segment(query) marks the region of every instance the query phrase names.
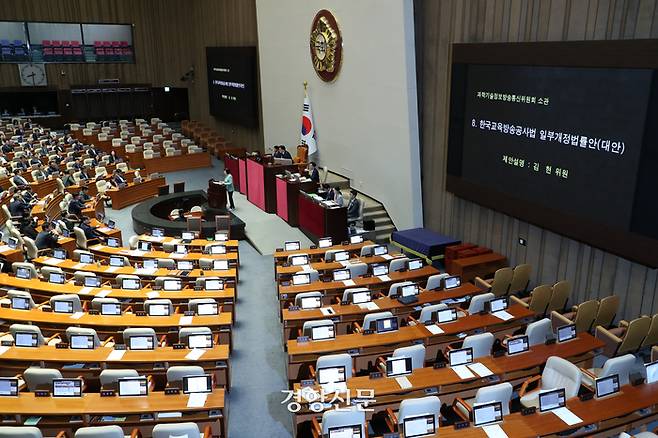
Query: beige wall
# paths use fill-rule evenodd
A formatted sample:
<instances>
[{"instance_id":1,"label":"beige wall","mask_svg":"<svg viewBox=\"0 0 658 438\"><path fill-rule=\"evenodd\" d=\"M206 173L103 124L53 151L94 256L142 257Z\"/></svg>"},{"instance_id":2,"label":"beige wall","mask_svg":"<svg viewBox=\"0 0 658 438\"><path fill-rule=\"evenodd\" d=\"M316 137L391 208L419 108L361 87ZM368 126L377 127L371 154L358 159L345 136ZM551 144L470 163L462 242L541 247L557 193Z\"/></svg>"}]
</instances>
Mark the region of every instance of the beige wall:
<instances>
[{"instance_id":1,"label":"beige wall","mask_svg":"<svg viewBox=\"0 0 658 438\"><path fill-rule=\"evenodd\" d=\"M282 0L257 0L260 69L264 140L266 148L276 144L297 145L300 140L300 123L303 95L303 82L308 81L317 132L320 165L326 165L334 171L350 178L354 187L382 202L398 228L407 228L420 225L422 221L420 190L412 0L340 0L326 1ZM315 14L323 7L333 12L341 29L343 40L343 64L337 80L332 83L322 83L313 70L309 54L309 30Z\"/></svg>"},{"instance_id":2,"label":"beige wall","mask_svg":"<svg viewBox=\"0 0 658 438\"><path fill-rule=\"evenodd\" d=\"M614 293L622 297L621 315L627 317L658 310L657 271L605 252L456 197L445 191L445 171L449 101L450 44L454 42L495 42L658 38L658 1L652 0L417 0L418 38L421 42L420 59L422 80L419 86L419 95L423 96L422 110L423 192L426 227L487 246L508 256L511 264L528 263L533 265L533 284L552 283L566 278L574 284L574 302L580 302L591 297L602 297ZM517 245L518 236L528 238L528 247Z\"/></svg>"}]
</instances>

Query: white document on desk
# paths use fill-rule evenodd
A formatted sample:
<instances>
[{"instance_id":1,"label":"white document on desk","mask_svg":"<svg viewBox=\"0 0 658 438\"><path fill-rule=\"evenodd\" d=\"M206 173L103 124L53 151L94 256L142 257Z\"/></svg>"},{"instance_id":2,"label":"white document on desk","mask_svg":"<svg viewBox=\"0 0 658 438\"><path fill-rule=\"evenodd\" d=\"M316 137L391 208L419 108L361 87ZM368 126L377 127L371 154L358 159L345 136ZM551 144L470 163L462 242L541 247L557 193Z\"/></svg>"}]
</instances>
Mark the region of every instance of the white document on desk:
<instances>
[{"instance_id":1,"label":"white document on desk","mask_svg":"<svg viewBox=\"0 0 658 438\"><path fill-rule=\"evenodd\" d=\"M109 361L117 361L121 360L124 355L126 351L127 350L114 350L107 356L106 360Z\"/></svg>"},{"instance_id":2,"label":"white document on desk","mask_svg":"<svg viewBox=\"0 0 658 438\"><path fill-rule=\"evenodd\" d=\"M190 325L192 324L193 316L181 316L179 320L179 325L183 326L186 325Z\"/></svg>"},{"instance_id":3,"label":"white document on desk","mask_svg":"<svg viewBox=\"0 0 658 438\"><path fill-rule=\"evenodd\" d=\"M147 298L152 299L159 297L160 295L158 291L151 291L146 294Z\"/></svg>"},{"instance_id":4,"label":"white document on desk","mask_svg":"<svg viewBox=\"0 0 658 438\"><path fill-rule=\"evenodd\" d=\"M183 258L187 255L185 254L175 253L171 253L169 256L169 258L179 259L182 258Z\"/></svg>"},{"instance_id":5,"label":"white document on desk","mask_svg":"<svg viewBox=\"0 0 658 438\"><path fill-rule=\"evenodd\" d=\"M332 307L324 307L319 309L324 316L331 316L336 314L334 313L336 313Z\"/></svg>"},{"instance_id":6,"label":"white document on desk","mask_svg":"<svg viewBox=\"0 0 658 438\"><path fill-rule=\"evenodd\" d=\"M91 250L102 250L106 247L105 246L101 244L97 244L90 247L88 248Z\"/></svg>"},{"instance_id":7,"label":"white document on desk","mask_svg":"<svg viewBox=\"0 0 658 438\"><path fill-rule=\"evenodd\" d=\"M61 264L64 260L51 257L50 257L45 260L44 259L44 264L51 265L57 265Z\"/></svg>"},{"instance_id":8,"label":"white document on desk","mask_svg":"<svg viewBox=\"0 0 658 438\"><path fill-rule=\"evenodd\" d=\"M475 378L475 374L472 373L466 365L458 365L460 366L451 367L451 368L458 376L459 377L464 380L467 379Z\"/></svg>"},{"instance_id":9,"label":"white document on desk","mask_svg":"<svg viewBox=\"0 0 658 438\"><path fill-rule=\"evenodd\" d=\"M551 411L554 414L559 418L566 424L570 426L577 424L582 422L583 420L576 415L567 408L563 406L562 408L558 408Z\"/></svg>"},{"instance_id":10,"label":"white document on desk","mask_svg":"<svg viewBox=\"0 0 658 438\"><path fill-rule=\"evenodd\" d=\"M492 313L492 316L494 316L504 321L507 321L514 318L514 316L506 311L502 310L504 311L500 311Z\"/></svg>"},{"instance_id":11,"label":"white document on desk","mask_svg":"<svg viewBox=\"0 0 658 438\"><path fill-rule=\"evenodd\" d=\"M101 298L103 298L108 296L111 294L112 290L111 290L106 289L102 290L94 296Z\"/></svg>"},{"instance_id":12,"label":"white document on desk","mask_svg":"<svg viewBox=\"0 0 658 438\"><path fill-rule=\"evenodd\" d=\"M204 406L207 398L208 393L191 393L188 400L187 407L190 408L199 408Z\"/></svg>"},{"instance_id":13,"label":"white document on desk","mask_svg":"<svg viewBox=\"0 0 658 438\"><path fill-rule=\"evenodd\" d=\"M349 279L351 280L345 280L344 279L343 284L348 287L355 286L356 284L353 280Z\"/></svg>"},{"instance_id":14,"label":"white document on desk","mask_svg":"<svg viewBox=\"0 0 658 438\"><path fill-rule=\"evenodd\" d=\"M474 372L481 377L485 377L495 374L483 364L481 363L475 362L468 365L467 365L470 370Z\"/></svg>"},{"instance_id":15,"label":"white document on desk","mask_svg":"<svg viewBox=\"0 0 658 438\"><path fill-rule=\"evenodd\" d=\"M8 251L13 249L8 246L10 245L1 245L0 248L0 252L3 252Z\"/></svg>"},{"instance_id":16,"label":"white document on desk","mask_svg":"<svg viewBox=\"0 0 658 438\"><path fill-rule=\"evenodd\" d=\"M382 275L377 277L380 281L385 282L391 281L391 278L387 275Z\"/></svg>"},{"instance_id":17,"label":"white document on desk","mask_svg":"<svg viewBox=\"0 0 658 438\"><path fill-rule=\"evenodd\" d=\"M107 227L99 227L98 230L99 231L102 233L108 233L112 231L114 229Z\"/></svg>"},{"instance_id":18,"label":"white document on desk","mask_svg":"<svg viewBox=\"0 0 658 438\"><path fill-rule=\"evenodd\" d=\"M109 273L113 273L117 271L118 271L119 267L115 266L111 266L107 268L106 267L105 272Z\"/></svg>"},{"instance_id":19,"label":"white document on desk","mask_svg":"<svg viewBox=\"0 0 658 438\"><path fill-rule=\"evenodd\" d=\"M341 266L346 267L350 265L350 262L348 261L341 261L339 262L338 262Z\"/></svg>"},{"instance_id":20,"label":"white document on desk","mask_svg":"<svg viewBox=\"0 0 658 438\"><path fill-rule=\"evenodd\" d=\"M72 314L71 314L70 318L76 320L81 318L84 314L84 312L76 312Z\"/></svg>"},{"instance_id":21,"label":"white document on desk","mask_svg":"<svg viewBox=\"0 0 658 438\"><path fill-rule=\"evenodd\" d=\"M368 302L364 303L357 304L361 309L371 311L378 310L379 308L376 303L372 302Z\"/></svg>"},{"instance_id":22,"label":"white document on desk","mask_svg":"<svg viewBox=\"0 0 658 438\"><path fill-rule=\"evenodd\" d=\"M392 260L394 257L392 255L388 254L385 254L381 255L382 258L386 260Z\"/></svg>"},{"instance_id":23,"label":"white document on desk","mask_svg":"<svg viewBox=\"0 0 658 438\"><path fill-rule=\"evenodd\" d=\"M399 385L401 389L408 389L412 387L413 386L409 380L406 376L402 376L400 377L396 377L395 379L396 381Z\"/></svg>"},{"instance_id":24,"label":"white document on desk","mask_svg":"<svg viewBox=\"0 0 658 438\"><path fill-rule=\"evenodd\" d=\"M508 436L505 432L500 425L496 424L494 425L483 426L482 429L486 434L489 438L508 438Z\"/></svg>"},{"instance_id":25,"label":"white document on desk","mask_svg":"<svg viewBox=\"0 0 658 438\"><path fill-rule=\"evenodd\" d=\"M4 354L5 352L9 350L10 347L6 346L0 346L0 356Z\"/></svg>"},{"instance_id":26,"label":"white document on desk","mask_svg":"<svg viewBox=\"0 0 658 438\"><path fill-rule=\"evenodd\" d=\"M86 268L85 267L88 265L84 263L77 263L71 268L75 270Z\"/></svg>"},{"instance_id":27,"label":"white document on desk","mask_svg":"<svg viewBox=\"0 0 658 438\"><path fill-rule=\"evenodd\" d=\"M135 270L135 275L153 275L157 270L157 268L140 268Z\"/></svg>"},{"instance_id":28,"label":"white document on desk","mask_svg":"<svg viewBox=\"0 0 658 438\"><path fill-rule=\"evenodd\" d=\"M446 333L440 327L434 324L430 325L424 327L434 335Z\"/></svg>"},{"instance_id":29,"label":"white document on desk","mask_svg":"<svg viewBox=\"0 0 658 438\"><path fill-rule=\"evenodd\" d=\"M190 360L197 360L204 354L206 350L198 348L193 348L185 357L185 359Z\"/></svg>"},{"instance_id":30,"label":"white document on desk","mask_svg":"<svg viewBox=\"0 0 658 438\"><path fill-rule=\"evenodd\" d=\"M88 295L94 289L91 287L82 287L80 290L80 294L84 295Z\"/></svg>"}]
</instances>

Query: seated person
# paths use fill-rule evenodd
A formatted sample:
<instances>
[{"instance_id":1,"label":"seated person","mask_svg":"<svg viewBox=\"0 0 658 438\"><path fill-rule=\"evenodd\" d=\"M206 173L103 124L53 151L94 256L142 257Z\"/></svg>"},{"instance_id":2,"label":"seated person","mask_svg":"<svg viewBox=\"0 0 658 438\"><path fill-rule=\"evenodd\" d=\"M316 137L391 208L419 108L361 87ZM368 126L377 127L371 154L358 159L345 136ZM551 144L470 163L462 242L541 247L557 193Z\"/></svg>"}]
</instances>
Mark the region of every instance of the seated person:
<instances>
[{"instance_id":1,"label":"seated person","mask_svg":"<svg viewBox=\"0 0 658 438\"><path fill-rule=\"evenodd\" d=\"M36 239L38 233L35 228L36 226L36 218L33 219L28 211L25 211L20 221L19 228L20 233L24 236L26 236L32 239Z\"/></svg>"},{"instance_id":2,"label":"seated person","mask_svg":"<svg viewBox=\"0 0 658 438\"><path fill-rule=\"evenodd\" d=\"M89 217L83 217L81 223L79 227L84 231L85 237L89 240L96 239L104 241L105 237L93 227L91 225Z\"/></svg>"},{"instance_id":3,"label":"seated person","mask_svg":"<svg viewBox=\"0 0 658 438\"><path fill-rule=\"evenodd\" d=\"M69 187L75 185L76 185L76 183L73 177L73 173L74 173L73 169L70 169L65 172L65 176L63 180L63 183L65 187Z\"/></svg>"},{"instance_id":4,"label":"seated person","mask_svg":"<svg viewBox=\"0 0 658 438\"><path fill-rule=\"evenodd\" d=\"M184 210L183 209L179 209L178 212L178 217L175 218L175 221L184 222L187 220L184 214Z\"/></svg>"},{"instance_id":5,"label":"seated person","mask_svg":"<svg viewBox=\"0 0 658 438\"><path fill-rule=\"evenodd\" d=\"M42 231L37 234L35 241L38 250L51 248L52 249L58 246L58 240L57 236L53 232L54 228L54 224L51 222L45 222L42 227Z\"/></svg>"},{"instance_id":6,"label":"seated person","mask_svg":"<svg viewBox=\"0 0 658 438\"><path fill-rule=\"evenodd\" d=\"M30 186L24 191L22 193L22 197L25 203L29 204L33 204L37 202L38 200L36 195Z\"/></svg>"},{"instance_id":7,"label":"seated person","mask_svg":"<svg viewBox=\"0 0 658 438\"><path fill-rule=\"evenodd\" d=\"M21 170L17 167L14 172L14 175L12 179L15 185L20 186L28 186L29 182L21 175Z\"/></svg>"},{"instance_id":8,"label":"seated person","mask_svg":"<svg viewBox=\"0 0 658 438\"><path fill-rule=\"evenodd\" d=\"M83 168L80 170L80 174L79 177L80 181L85 181L90 179L87 169Z\"/></svg>"},{"instance_id":9,"label":"seated person","mask_svg":"<svg viewBox=\"0 0 658 438\"><path fill-rule=\"evenodd\" d=\"M357 191L351 188L350 193L350 197L347 208L347 217L348 221L355 221L359 216L360 208L362 200L357 199Z\"/></svg>"},{"instance_id":10,"label":"seated person","mask_svg":"<svg viewBox=\"0 0 658 438\"><path fill-rule=\"evenodd\" d=\"M20 194L15 194L12 200L9 204L8 208L12 217L17 216L23 216L23 213L28 211L29 207Z\"/></svg>"},{"instance_id":11,"label":"seated person","mask_svg":"<svg viewBox=\"0 0 658 438\"><path fill-rule=\"evenodd\" d=\"M60 171L58 164L53 160L54 161L51 161L46 169L46 174L50 176L53 175L58 174Z\"/></svg>"},{"instance_id":12,"label":"seated person","mask_svg":"<svg viewBox=\"0 0 658 438\"><path fill-rule=\"evenodd\" d=\"M285 146L283 145L282 145L278 148L280 148L280 157L277 158L279 158L292 160L293 158L289 152L287 151Z\"/></svg>"},{"instance_id":13,"label":"seated person","mask_svg":"<svg viewBox=\"0 0 658 438\"><path fill-rule=\"evenodd\" d=\"M74 195L73 200L69 203L68 208L68 213L82 219L82 211L85 207L85 205L81 198L80 193Z\"/></svg>"},{"instance_id":14,"label":"seated person","mask_svg":"<svg viewBox=\"0 0 658 438\"><path fill-rule=\"evenodd\" d=\"M79 220L74 216L69 215L66 211L62 211L60 215L60 217L56 222L59 224L60 228L64 228L71 232L76 225L76 221Z\"/></svg>"},{"instance_id":15,"label":"seated person","mask_svg":"<svg viewBox=\"0 0 658 438\"><path fill-rule=\"evenodd\" d=\"M79 195L82 202L86 202L92 199L92 198L89 194L89 190L88 186L84 186L84 185L80 187Z\"/></svg>"},{"instance_id":16,"label":"seated person","mask_svg":"<svg viewBox=\"0 0 658 438\"><path fill-rule=\"evenodd\" d=\"M122 171L119 169L115 169L112 174L112 177L110 181L112 185L116 187L120 187L126 185L127 181L123 175L122 176Z\"/></svg>"},{"instance_id":17,"label":"seated person","mask_svg":"<svg viewBox=\"0 0 658 438\"><path fill-rule=\"evenodd\" d=\"M309 177L313 182L318 183L319 183L320 178L319 176L319 172L317 168L317 164L314 162L310 162L309 165Z\"/></svg>"},{"instance_id":18,"label":"seated person","mask_svg":"<svg viewBox=\"0 0 658 438\"><path fill-rule=\"evenodd\" d=\"M339 207L344 207L345 204L344 199L342 192L339 188L335 188L335 195L334 200Z\"/></svg>"},{"instance_id":19,"label":"seated person","mask_svg":"<svg viewBox=\"0 0 658 438\"><path fill-rule=\"evenodd\" d=\"M281 158L281 153L278 145L273 146L273 150L274 148L273 155L272 153L273 158Z\"/></svg>"}]
</instances>

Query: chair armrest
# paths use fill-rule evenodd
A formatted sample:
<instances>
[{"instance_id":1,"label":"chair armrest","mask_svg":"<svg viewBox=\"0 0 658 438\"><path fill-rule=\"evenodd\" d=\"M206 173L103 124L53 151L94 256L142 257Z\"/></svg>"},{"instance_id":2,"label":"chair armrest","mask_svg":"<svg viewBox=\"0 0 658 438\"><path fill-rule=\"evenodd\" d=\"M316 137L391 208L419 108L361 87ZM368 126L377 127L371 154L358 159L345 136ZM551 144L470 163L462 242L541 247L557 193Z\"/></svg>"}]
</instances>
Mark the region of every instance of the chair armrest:
<instances>
[{"instance_id":1,"label":"chair armrest","mask_svg":"<svg viewBox=\"0 0 658 438\"><path fill-rule=\"evenodd\" d=\"M553 331L554 331L559 327L563 325L571 324L573 322L569 318L564 315L563 315L556 311L552 311L551 314L551 319Z\"/></svg>"},{"instance_id":2,"label":"chair armrest","mask_svg":"<svg viewBox=\"0 0 658 438\"><path fill-rule=\"evenodd\" d=\"M124 310L125 313L133 312L133 308L132 305L128 305L130 306L127 306Z\"/></svg>"},{"instance_id":3,"label":"chair armrest","mask_svg":"<svg viewBox=\"0 0 658 438\"><path fill-rule=\"evenodd\" d=\"M453 412L457 415L464 421L470 421L470 414L469 417L464 417L464 414L459 410L455 409L456 406L459 405L461 406L470 413L472 412L472 407L461 398L459 397L458 397L453 400Z\"/></svg>"},{"instance_id":4,"label":"chair armrest","mask_svg":"<svg viewBox=\"0 0 658 438\"><path fill-rule=\"evenodd\" d=\"M56 333L51 336L47 338L45 338L45 342L46 346L50 341L57 339L59 339L61 343L61 338L60 333Z\"/></svg>"},{"instance_id":5,"label":"chair armrest","mask_svg":"<svg viewBox=\"0 0 658 438\"><path fill-rule=\"evenodd\" d=\"M411 315L407 317L408 324L411 325L420 325L419 321L414 318Z\"/></svg>"},{"instance_id":6,"label":"chair armrest","mask_svg":"<svg viewBox=\"0 0 658 438\"><path fill-rule=\"evenodd\" d=\"M353 322L353 332L356 333L362 333L363 331L362 327L361 326L358 322Z\"/></svg>"},{"instance_id":7,"label":"chair armrest","mask_svg":"<svg viewBox=\"0 0 658 438\"><path fill-rule=\"evenodd\" d=\"M527 303L522 300L514 295L510 295L510 301L514 301L514 303L510 303L510 305L517 304L521 305L527 308L529 307L529 303Z\"/></svg>"},{"instance_id":8,"label":"chair armrest","mask_svg":"<svg viewBox=\"0 0 658 438\"><path fill-rule=\"evenodd\" d=\"M580 369L582 373L586 375L592 379L593 380L594 380L598 377L596 375L587 369L581 367Z\"/></svg>"},{"instance_id":9,"label":"chair armrest","mask_svg":"<svg viewBox=\"0 0 658 438\"><path fill-rule=\"evenodd\" d=\"M340 298L339 297L335 297L335 304L337 305L341 305L342 302Z\"/></svg>"},{"instance_id":10,"label":"chair armrest","mask_svg":"<svg viewBox=\"0 0 658 438\"><path fill-rule=\"evenodd\" d=\"M167 336L166 334L161 336L159 342L161 347L163 347L167 346Z\"/></svg>"},{"instance_id":11,"label":"chair armrest","mask_svg":"<svg viewBox=\"0 0 658 438\"><path fill-rule=\"evenodd\" d=\"M621 327L628 327L629 323L630 325L629 321L625 320L620 320L618 326Z\"/></svg>"},{"instance_id":12,"label":"chair armrest","mask_svg":"<svg viewBox=\"0 0 658 438\"><path fill-rule=\"evenodd\" d=\"M385 421L388 427L390 432L396 432L398 424L398 422L397 417L391 408L387 408L386 411L386 416Z\"/></svg>"},{"instance_id":13,"label":"chair armrest","mask_svg":"<svg viewBox=\"0 0 658 438\"><path fill-rule=\"evenodd\" d=\"M68 438L69 435L68 435L66 431L60 431L56 436L56 438Z\"/></svg>"},{"instance_id":14,"label":"chair armrest","mask_svg":"<svg viewBox=\"0 0 658 438\"><path fill-rule=\"evenodd\" d=\"M311 429L313 437L314 438L322 438L322 430L320 425L319 422L316 417L313 417L311 423Z\"/></svg>"},{"instance_id":15,"label":"chair armrest","mask_svg":"<svg viewBox=\"0 0 658 438\"><path fill-rule=\"evenodd\" d=\"M380 291L378 293L377 291L377 296L380 298L385 298L387 295Z\"/></svg>"},{"instance_id":16,"label":"chair armrest","mask_svg":"<svg viewBox=\"0 0 658 438\"><path fill-rule=\"evenodd\" d=\"M137 428L133 428L130 435L130 438L141 438L142 436L141 431ZM208 435L209 438L212 435ZM210 427L209 425L208 427Z\"/></svg>"},{"instance_id":17,"label":"chair armrest","mask_svg":"<svg viewBox=\"0 0 658 438\"><path fill-rule=\"evenodd\" d=\"M147 384L149 392L153 391L155 388L155 382L152 375L148 375L147 378Z\"/></svg>"},{"instance_id":18,"label":"chair armrest","mask_svg":"<svg viewBox=\"0 0 658 438\"><path fill-rule=\"evenodd\" d=\"M309 372L310 376L314 378L315 380L316 375L316 373L315 369L313 365L309 365L308 368L309 368Z\"/></svg>"},{"instance_id":19,"label":"chair armrest","mask_svg":"<svg viewBox=\"0 0 658 438\"><path fill-rule=\"evenodd\" d=\"M475 277L474 282L475 285L481 288L486 289L491 289L492 285L490 283L483 279L479 277Z\"/></svg>"},{"instance_id":20,"label":"chair armrest","mask_svg":"<svg viewBox=\"0 0 658 438\"><path fill-rule=\"evenodd\" d=\"M26 387L25 379L24 378L22 373L21 373L14 375L14 378L18 379L19 385L19 387L17 388L19 392L25 389Z\"/></svg>"},{"instance_id":21,"label":"chair armrest","mask_svg":"<svg viewBox=\"0 0 658 438\"><path fill-rule=\"evenodd\" d=\"M104 347L108 345L110 343L114 343L115 341L114 337L113 336L109 336L108 338L103 341L101 345Z\"/></svg>"},{"instance_id":22,"label":"chair armrest","mask_svg":"<svg viewBox=\"0 0 658 438\"><path fill-rule=\"evenodd\" d=\"M617 336L613 333L601 326L597 326L595 332L595 338L602 340L604 343L604 354L608 357L612 357L616 352L618 347L621 343L622 339Z\"/></svg>"},{"instance_id":23,"label":"chair armrest","mask_svg":"<svg viewBox=\"0 0 658 438\"><path fill-rule=\"evenodd\" d=\"M522 385L518 393L519 397L523 397L526 393L530 384L536 382L541 382L541 375L536 375L525 380Z\"/></svg>"},{"instance_id":24,"label":"chair armrest","mask_svg":"<svg viewBox=\"0 0 658 438\"><path fill-rule=\"evenodd\" d=\"M206 425L203 430L204 438L212 438L212 432L211 425Z\"/></svg>"},{"instance_id":25,"label":"chair armrest","mask_svg":"<svg viewBox=\"0 0 658 438\"><path fill-rule=\"evenodd\" d=\"M303 336L303 332L302 329L298 328L297 331L297 336L299 337Z\"/></svg>"}]
</instances>

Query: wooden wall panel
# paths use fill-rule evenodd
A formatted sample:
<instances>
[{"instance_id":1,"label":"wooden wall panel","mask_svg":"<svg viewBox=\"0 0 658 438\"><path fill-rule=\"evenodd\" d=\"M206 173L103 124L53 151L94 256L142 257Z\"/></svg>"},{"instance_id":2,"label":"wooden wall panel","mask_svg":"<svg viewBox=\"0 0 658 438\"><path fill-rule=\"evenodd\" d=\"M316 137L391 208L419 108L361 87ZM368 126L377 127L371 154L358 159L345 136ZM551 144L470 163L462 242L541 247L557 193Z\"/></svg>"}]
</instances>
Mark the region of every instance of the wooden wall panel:
<instances>
[{"instance_id":1,"label":"wooden wall panel","mask_svg":"<svg viewBox=\"0 0 658 438\"><path fill-rule=\"evenodd\" d=\"M658 273L654 270L459 198L445 191L445 165L447 157L447 138L451 52L451 43L625 39L658 38L658 0L416 0L419 53L419 94L421 98L421 127L424 220L427 227L462 239L487 245L507 255L511 264L530 263L534 266L532 284L551 283L564 279L570 280L574 287L574 301L616 294L622 298L621 317L629 317L658 311ZM517 245L518 236L528 239L528 247Z\"/></svg>"}]
</instances>

